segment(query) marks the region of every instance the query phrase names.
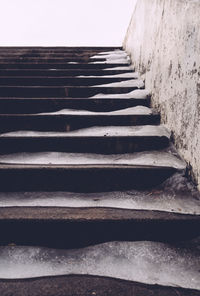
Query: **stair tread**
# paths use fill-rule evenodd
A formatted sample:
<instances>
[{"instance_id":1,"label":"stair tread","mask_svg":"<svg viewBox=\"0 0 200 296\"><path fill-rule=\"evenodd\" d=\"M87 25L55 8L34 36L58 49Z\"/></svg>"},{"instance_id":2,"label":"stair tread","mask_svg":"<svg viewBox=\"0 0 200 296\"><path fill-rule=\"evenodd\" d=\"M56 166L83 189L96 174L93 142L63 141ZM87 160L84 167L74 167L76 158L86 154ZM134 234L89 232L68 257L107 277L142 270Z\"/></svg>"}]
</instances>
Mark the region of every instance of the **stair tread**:
<instances>
[{"instance_id":1,"label":"stair tread","mask_svg":"<svg viewBox=\"0 0 200 296\"><path fill-rule=\"evenodd\" d=\"M97 126L96 127L82 128L74 131L62 132L57 132L50 131L52 132L36 131L28 131L24 130L5 133L0 134L0 138L5 137L14 137L18 138L23 137L35 137L39 138L46 137L97 137L104 137L106 140L106 137L161 137L170 138L170 134L164 126L145 125L143 126L105 126L101 127Z\"/></svg>"},{"instance_id":2,"label":"stair tread","mask_svg":"<svg viewBox=\"0 0 200 296\"><path fill-rule=\"evenodd\" d=\"M26 246L12 246L0 247L1 251L1 259L4 266L0 272L0 279L18 279L73 274L86 274L116 278L138 282L147 284L177 287L200 290L199 277L199 271L200 257L195 246L191 245L190 249L181 245L176 246L168 244L155 242L142 241L140 242L110 242L75 250L63 250ZM109 262L109 269L107 266L106 262Z\"/></svg>"},{"instance_id":3,"label":"stair tread","mask_svg":"<svg viewBox=\"0 0 200 296\"><path fill-rule=\"evenodd\" d=\"M14 167L17 165L24 167L35 165L39 167L42 166L46 166L54 168L59 166L70 167L98 167L103 167L107 168L112 167L142 167L146 168L157 167L165 167L174 168L178 170L183 170L187 167L184 162L176 156L168 152L152 151L154 152L137 152L133 154L122 154L114 155L116 154L104 155L99 154L77 153L55 152L47 152L25 153L15 153L4 155L0 155L0 168L13 166Z\"/></svg>"},{"instance_id":4,"label":"stair tread","mask_svg":"<svg viewBox=\"0 0 200 296\"><path fill-rule=\"evenodd\" d=\"M96 222L101 223L106 222L111 223L115 221L119 223L128 222L135 223L160 222L172 222L177 223L183 221L196 223L200 226L200 217L199 212L197 213L183 212L183 213L164 210L137 209L115 208L103 206L99 207L86 206L82 207L62 206L58 206L48 205L48 201L46 204L40 205L35 206L30 204L17 205L5 204L0 206L0 222L7 222L15 220L20 221L44 221L47 223L50 221L54 222L59 221L74 223L81 222ZM162 226L160 223L160 229Z\"/></svg>"}]
</instances>

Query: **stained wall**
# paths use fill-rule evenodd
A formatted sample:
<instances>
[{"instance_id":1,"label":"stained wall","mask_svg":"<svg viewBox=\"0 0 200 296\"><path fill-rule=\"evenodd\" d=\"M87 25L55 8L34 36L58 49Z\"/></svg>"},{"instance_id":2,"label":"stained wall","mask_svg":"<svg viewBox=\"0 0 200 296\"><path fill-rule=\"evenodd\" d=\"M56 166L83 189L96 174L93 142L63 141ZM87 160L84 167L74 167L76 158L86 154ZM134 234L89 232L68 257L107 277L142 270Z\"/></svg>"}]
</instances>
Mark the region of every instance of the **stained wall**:
<instances>
[{"instance_id":1,"label":"stained wall","mask_svg":"<svg viewBox=\"0 0 200 296\"><path fill-rule=\"evenodd\" d=\"M124 41L124 47L131 56L132 61L135 67L145 78L146 87L152 91L152 105L161 112L162 122L171 130L175 144L183 158L187 161L190 173L200 189L200 0L138 0Z\"/></svg>"}]
</instances>

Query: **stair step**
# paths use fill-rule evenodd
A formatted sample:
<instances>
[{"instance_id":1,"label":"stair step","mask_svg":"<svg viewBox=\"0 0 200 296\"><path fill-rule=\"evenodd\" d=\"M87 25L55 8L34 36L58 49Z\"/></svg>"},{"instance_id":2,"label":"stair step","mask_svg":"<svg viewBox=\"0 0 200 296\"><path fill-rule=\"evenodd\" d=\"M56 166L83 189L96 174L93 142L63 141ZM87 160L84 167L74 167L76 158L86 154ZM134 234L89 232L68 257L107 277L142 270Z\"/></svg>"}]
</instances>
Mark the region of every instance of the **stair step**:
<instances>
[{"instance_id":1,"label":"stair step","mask_svg":"<svg viewBox=\"0 0 200 296\"><path fill-rule=\"evenodd\" d=\"M0 134L0 153L30 152L39 151L53 151L76 152L103 153L107 154L118 153L129 153L137 151L151 150L164 149L169 145L170 135L166 129L162 126L145 125L147 126L111 126L82 128L74 131L63 132L53 131L49 132L33 131L17 131Z\"/></svg>"},{"instance_id":2,"label":"stair step","mask_svg":"<svg viewBox=\"0 0 200 296\"><path fill-rule=\"evenodd\" d=\"M121 63L127 63L130 61L128 55L125 53L110 53L112 54L107 54L103 55L99 54L95 55L87 54L81 55L72 56L74 55L68 55L57 57L45 56L39 57L41 56L32 57L34 56L12 56L14 55L6 56L1 56L1 53L0 56L0 63L42 63L64 63L73 62L82 63L103 62L113 62L115 61Z\"/></svg>"},{"instance_id":3,"label":"stair step","mask_svg":"<svg viewBox=\"0 0 200 296\"><path fill-rule=\"evenodd\" d=\"M27 69L0 69L0 77L4 76L8 77L13 76L19 77L17 76L24 76L28 77L32 76L36 77L37 76L44 77L42 76L53 77L63 77L78 76L82 75L83 76L95 76L99 77L106 75L118 75L116 74L122 75L125 73L134 74L133 69L129 67L122 67L119 69L114 68L108 69L57 69Z\"/></svg>"},{"instance_id":4,"label":"stair step","mask_svg":"<svg viewBox=\"0 0 200 296\"><path fill-rule=\"evenodd\" d=\"M197 248L191 244L190 250L186 247L177 244L176 246L164 243L145 241L140 242L110 242L76 250L62 250L28 246L11 246L1 247L1 259L4 267L0 273L1 279L15 279L34 278L50 276L71 275L69 274L102 276L112 278L116 278L145 284L177 287L200 290L199 277L199 269L200 257L197 253ZM109 269L107 266L109 261Z\"/></svg>"},{"instance_id":5,"label":"stair step","mask_svg":"<svg viewBox=\"0 0 200 296\"><path fill-rule=\"evenodd\" d=\"M0 167L1 191L6 191L10 190L10 184L12 184L12 191L26 190L33 191L37 188L37 190L52 190L84 191L88 192L117 190L134 189L142 189L154 186L159 184L178 171L184 172L185 168L185 164L173 154L165 152L156 152L143 152L131 154L105 155L98 154L53 152L23 153L9 154L0 156Z\"/></svg>"},{"instance_id":6,"label":"stair step","mask_svg":"<svg viewBox=\"0 0 200 296\"><path fill-rule=\"evenodd\" d=\"M109 112L93 112L85 110L66 109L62 109L58 111L54 112L34 114L0 114L0 131L4 132L21 130L54 131L60 131L64 132L86 127L95 126L122 126L140 125L159 124L160 120L160 115L149 108L142 106L133 107Z\"/></svg>"},{"instance_id":7,"label":"stair step","mask_svg":"<svg viewBox=\"0 0 200 296\"><path fill-rule=\"evenodd\" d=\"M130 63L121 62L115 63L114 62L110 63L105 62L101 63L100 62L96 63L78 63L74 62L62 63L44 63L46 62L40 63L5 63L7 62L3 63L4 62L0 63L0 69L93 69L98 70L96 69L116 68L120 67L120 69L123 68L129 68L130 70Z\"/></svg>"},{"instance_id":8,"label":"stair step","mask_svg":"<svg viewBox=\"0 0 200 296\"><path fill-rule=\"evenodd\" d=\"M103 52L97 51L93 51L87 50L89 51L71 52L56 52L40 51L36 52L22 51L12 51L14 52L6 51L6 52L1 50L0 53L0 57L17 58L43 58L45 59L49 57L51 58L56 57L60 58L64 57L77 57L75 58L84 57L92 57L95 55L99 56L110 55L116 55L127 56L127 53L124 51L120 50L116 50L107 52L108 51Z\"/></svg>"},{"instance_id":9,"label":"stair step","mask_svg":"<svg viewBox=\"0 0 200 296\"><path fill-rule=\"evenodd\" d=\"M0 77L0 85L5 86L11 85L12 86L33 86L31 85L39 86L37 85L44 86L63 86L67 85L74 86L88 86L102 84L108 84L114 82L118 82L131 80L132 82L133 77L108 77L110 76L104 77L88 77L90 78L84 77L33 77L29 76L31 77Z\"/></svg>"},{"instance_id":10,"label":"stair step","mask_svg":"<svg viewBox=\"0 0 200 296\"><path fill-rule=\"evenodd\" d=\"M180 215L189 215L189 220L193 214L193 216L198 216L200 220L200 194L193 186L191 191L191 185L186 178L179 173L176 173L171 177L160 185L149 190L136 190L122 191L100 192L84 193L60 191L48 192L41 191L29 192L0 192L0 208L2 212L1 219L10 219L22 217L27 218L28 208L31 210L34 208L48 208L50 212L45 214L46 219L50 219L51 208L56 208L58 215L56 219L68 219L69 215L63 216L65 207L72 217L77 211L76 209L99 209L104 209L94 214L95 210L91 210L94 215L86 217L89 219L99 218L97 213L104 213L105 216L107 208L109 213L111 208L113 212L112 220L123 210L129 210L124 212L131 214L133 219L135 217L141 222L151 216L152 220L160 218L167 218L174 217L182 219ZM34 215L34 219L42 219L42 216L40 212L33 211ZM18 207L18 212L16 209L12 212L11 208ZM114 209L120 209L121 211L115 213ZM25 209L26 213L22 211L24 206ZM8 215L7 209L12 216ZM168 215L171 213L179 215ZM84 211L81 211L82 215L84 215ZM141 216L141 212L146 214Z\"/></svg>"},{"instance_id":11,"label":"stair step","mask_svg":"<svg viewBox=\"0 0 200 296\"><path fill-rule=\"evenodd\" d=\"M130 62L130 59L128 55L124 52L113 52L111 53L103 54L99 54L97 53L96 55L85 53L81 55L70 55L72 54L57 56L58 57L44 56L32 56L20 55L16 56L12 55L3 56L2 57L0 53L0 63L31 63L66 63L70 62L83 63L102 62L111 63L116 61L118 63L122 63L122 64Z\"/></svg>"},{"instance_id":12,"label":"stair step","mask_svg":"<svg viewBox=\"0 0 200 296\"><path fill-rule=\"evenodd\" d=\"M116 60L116 63L121 64L129 64L129 59L124 57L122 58L116 59L106 60L106 58L100 56L97 58L91 58L86 56L84 57L56 57L50 58L52 57L47 58L41 57L43 58L37 57L26 57L28 58L21 57L23 58L18 57L14 58L15 57L1 57L0 55L0 65L3 64L12 64L16 65L25 64L49 64L54 63L58 64L73 63L96 63L114 63Z\"/></svg>"},{"instance_id":13,"label":"stair step","mask_svg":"<svg viewBox=\"0 0 200 296\"><path fill-rule=\"evenodd\" d=\"M129 191L81 193L69 192L0 192L0 228L8 230L1 233L0 243L5 245L10 243L32 245L41 245L66 248L75 248L112 240L126 240L130 241L139 240L174 241L179 241L185 239L191 239L200 235L200 204L199 193L194 189L191 191L190 185L185 177L177 173L160 185L150 190L142 191L133 190ZM70 238L62 234L70 232Z\"/></svg>"},{"instance_id":14,"label":"stair step","mask_svg":"<svg viewBox=\"0 0 200 296\"><path fill-rule=\"evenodd\" d=\"M44 112L54 112L63 109L83 109L91 111L100 112L104 112L111 111L137 106L149 106L150 100L148 96L144 96L141 98L135 97L137 98L124 98L125 94L117 95L119 97L121 96L121 98L107 98L102 94L103 99L99 97L97 98L60 98L56 97L48 98L15 98L16 97L8 98L0 98L0 109L1 114L26 114Z\"/></svg>"},{"instance_id":15,"label":"stair step","mask_svg":"<svg viewBox=\"0 0 200 296\"><path fill-rule=\"evenodd\" d=\"M88 87L80 86L62 86L58 87L44 86L7 86L0 86L0 96L3 97L40 97L73 97L78 98L85 97L89 97L93 96L97 94L121 94L123 97L123 93L127 93L140 88L140 86L136 81L135 84L132 83L133 86L127 86L129 87L123 86L101 86Z\"/></svg>"}]
</instances>

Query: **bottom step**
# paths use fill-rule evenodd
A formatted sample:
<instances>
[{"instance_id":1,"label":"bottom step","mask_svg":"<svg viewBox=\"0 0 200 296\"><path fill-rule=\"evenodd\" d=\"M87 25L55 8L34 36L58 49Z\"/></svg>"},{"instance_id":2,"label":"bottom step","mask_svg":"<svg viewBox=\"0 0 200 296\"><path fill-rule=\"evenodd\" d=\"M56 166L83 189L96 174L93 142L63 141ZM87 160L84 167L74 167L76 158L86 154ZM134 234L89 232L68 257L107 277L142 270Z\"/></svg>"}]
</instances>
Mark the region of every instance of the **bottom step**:
<instances>
[{"instance_id":1,"label":"bottom step","mask_svg":"<svg viewBox=\"0 0 200 296\"><path fill-rule=\"evenodd\" d=\"M198 249L195 244L190 243L177 245L173 245L147 241L142 241L138 242L111 242L85 248L71 250L43 248L39 247L11 246L0 247L0 279L20 279L67 275L85 275L100 276L125 280L152 285L159 285L169 287L179 287L187 289L191 289L200 290L199 272L200 258L200 254Z\"/></svg>"}]
</instances>

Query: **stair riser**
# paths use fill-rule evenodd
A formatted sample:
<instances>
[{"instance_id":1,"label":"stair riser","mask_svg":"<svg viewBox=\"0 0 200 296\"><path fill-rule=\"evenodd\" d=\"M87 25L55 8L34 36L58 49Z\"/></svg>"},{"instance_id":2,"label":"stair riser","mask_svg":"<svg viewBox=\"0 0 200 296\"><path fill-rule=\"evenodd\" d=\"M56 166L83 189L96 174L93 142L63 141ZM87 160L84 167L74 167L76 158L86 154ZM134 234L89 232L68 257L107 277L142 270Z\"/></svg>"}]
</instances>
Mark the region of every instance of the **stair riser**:
<instances>
[{"instance_id":1,"label":"stair riser","mask_svg":"<svg viewBox=\"0 0 200 296\"><path fill-rule=\"evenodd\" d=\"M159 167L155 168L151 167L139 167L116 166L110 167L103 166L100 168L89 167L85 166L67 167L49 167L40 166L30 167L21 165L16 167L7 167L0 165L0 178L1 182L0 189L2 191L53 191L62 190L81 192L95 192L135 189L142 189L151 188L161 183L175 173L176 170L172 168Z\"/></svg>"},{"instance_id":2,"label":"stair riser","mask_svg":"<svg viewBox=\"0 0 200 296\"><path fill-rule=\"evenodd\" d=\"M153 115L124 115L126 116L118 115L96 115L80 116L64 115L60 115L26 116L25 115L21 117L19 116L0 115L0 132L5 132L21 130L51 131L60 131L64 132L78 129L83 128L95 126L116 126L147 125L154 125L159 124L160 120L160 116L157 114Z\"/></svg>"},{"instance_id":3,"label":"stair riser","mask_svg":"<svg viewBox=\"0 0 200 296\"><path fill-rule=\"evenodd\" d=\"M44 86L64 86L68 85L73 86L90 86L95 85L106 84L116 82L126 81L134 78L70 78L55 78L41 77L35 78L37 77L10 78L6 78L0 77L0 85L5 86L39 86L37 85Z\"/></svg>"},{"instance_id":4,"label":"stair riser","mask_svg":"<svg viewBox=\"0 0 200 296\"><path fill-rule=\"evenodd\" d=\"M154 136L150 137L91 137L87 136L85 137L78 137L33 137L29 137L25 138L21 137L13 137L5 138L7 137L0 138L0 154L23 152L35 152L52 151L82 153L99 153L104 154L127 153L138 152L148 150L158 150L166 148L169 144L169 139L165 137L158 137Z\"/></svg>"},{"instance_id":5,"label":"stair riser","mask_svg":"<svg viewBox=\"0 0 200 296\"><path fill-rule=\"evenodd\" d=\"M149 106L151 100L147 99L123 99L123 93L122 95L122 99L93 99L89 98L79 99L73 98L75 99L49 98L39 99L19 98L6 98L0 99L0 110L1 114L27 114L47 112L53 112L64 109L76 109L100 112L112 111L116 110L123 109L140 105L143 106Z\"/></svg>"},{"instance_id":6,"label":"stair riser","mask_svg":"<svg viewBox=\"0 0 200 296\"><path fill-rule=\"evenodd\" d=\"M69 220L68 221L50 220L19 220L15 219L8 221L6 219L0 221L0 230L1 232L0 245L7 245L13 243L17 245L44 246L51 248L64 248L68 249L86 247L88 246L111 241L133 241L144 240L167 242L184 240L185 239L191 239L199 235L200 220L179 220L170 221L170 217L168 220L159 220L155 221L147 220L144 222L135 220L115 221L110 220L94 221L87 222L85 221L74 222Z\"/></svg>"},{"instance_id":7,"label":"stair riser","mask_svg":"<svg viewBox=\"0 0 200 296\"><path fill-rule=\"evenodd\" d=\"M118 94L120 93L123 98L123 93L127 93L137 89L137 87L93 87L89 88L85 87L72 87L68 86L60 87L9 87L2 87L1 85L0 90L0 97L29 97L27 98L36 97L62 97L79 98L83 97L84 98L93 96L97 94L103 93L104 94Z\"/></svg>"}]
</instances>

